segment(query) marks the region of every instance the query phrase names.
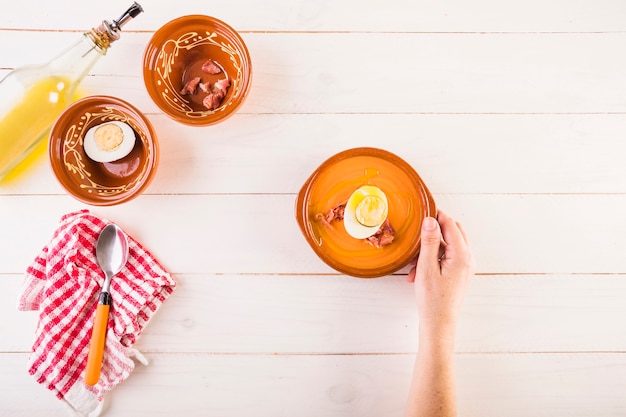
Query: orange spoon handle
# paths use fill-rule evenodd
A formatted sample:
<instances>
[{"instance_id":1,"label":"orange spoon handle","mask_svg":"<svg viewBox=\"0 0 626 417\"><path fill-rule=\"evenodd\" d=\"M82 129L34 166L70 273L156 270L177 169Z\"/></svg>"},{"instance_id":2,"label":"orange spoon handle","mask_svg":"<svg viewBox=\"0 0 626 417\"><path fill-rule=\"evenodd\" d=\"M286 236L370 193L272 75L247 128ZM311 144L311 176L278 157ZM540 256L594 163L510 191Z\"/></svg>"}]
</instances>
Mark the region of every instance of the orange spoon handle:
<instances>
[{"instance_id":1,"label":"orange spoon handle","mask_svg":"<svg viewBox=\"0 0 626 417\"><path fill-rule=\"evenodd\" d=\"M90 344L85 375L85 383L92 386L98 382L100 375L105 344L105 339L108 321L108 315L110 306L107 302L106 304L99 303L96 310L96 314L90 342Z\"/></svg>"}]
</instances>

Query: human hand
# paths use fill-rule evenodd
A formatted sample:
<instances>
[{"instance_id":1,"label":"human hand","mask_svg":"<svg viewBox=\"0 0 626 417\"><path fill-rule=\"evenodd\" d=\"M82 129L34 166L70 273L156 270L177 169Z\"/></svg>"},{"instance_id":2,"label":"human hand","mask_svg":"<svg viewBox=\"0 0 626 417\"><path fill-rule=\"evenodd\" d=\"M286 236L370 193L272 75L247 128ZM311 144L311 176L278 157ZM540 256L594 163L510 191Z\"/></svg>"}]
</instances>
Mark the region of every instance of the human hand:
<instances>
[{"instance_id":1,"label":"human hand","mask_svg":"<svg viewBox=\"0 0 626 417\"><path fill-rule=\"evenodd\" d=\"M416 264L411 270L407 278L409 282L414 282L414 286L420 322L420 346L424 343L445 343L451 350L453 346L457 320L464 296L474 269L474 263L465 232L461 225L443 212L439 211L436 221L432 216L423 220L421 235L421 248Z\"/></svg>"}]
</instances>

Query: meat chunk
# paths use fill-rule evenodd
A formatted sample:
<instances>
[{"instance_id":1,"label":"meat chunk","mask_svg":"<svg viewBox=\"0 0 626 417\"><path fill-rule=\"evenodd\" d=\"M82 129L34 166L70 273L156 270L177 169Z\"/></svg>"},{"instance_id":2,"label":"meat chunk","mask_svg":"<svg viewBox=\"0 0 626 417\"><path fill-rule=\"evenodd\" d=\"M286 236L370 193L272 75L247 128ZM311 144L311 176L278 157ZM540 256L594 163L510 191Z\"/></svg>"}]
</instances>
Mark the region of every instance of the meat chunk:
<instances>
[{"instance_id":1,"label":"meat chunk","mask_svg":"<svg viewBox=\"0 0 626 417\"><path fill-rule=\"evenodd\" d=\"M366 239L370 244L377 248L381 248L393 242L395 235L395 229L391 225L388 219L387 219L376 233Z\"/></svg>"},{"instance_id":2,"label":"meat chunk","mask_svg":"<svg viewBox=\"0 0 626 417\"><path fill-rule=\"evenodd\" d=\"M197 88L201 81L201 77L195 77L187 82L183 87L180 92L180 94L185 95L189 94L190 95L196 94L195 93L197 89Z\"/></svg>"},{"instance_id":3,"label":"meat chunk","mask_svg":"<svg viewBox=\"0 0 626 417\"><path fill-rule=\"evenodd\" d=\"M230 87L230 81L227 79L221 79L216 82L213 86L213 88L216 92L220 92L225 96L229 87Z\"/></svg>"},{"instance_id":4,"label":"meat chunk","mask_svg":"<svg viewBox=\"0 0 626 417\"><path fill-rule=\"evenodd\" d=\"M203 100L203 105L209 110L213 110L217 109L220 105L223 98L223 97L217 94L213 93L209 93Z\"/></svg>"},{"instance_id":5,"label":"meat chunk","mask_svg":"<svg viewBox=\"0 0 626 417\"><path fill-rule=\"evenodd\" d=\"M201 70L209 74L218 74L223 71L222 70L217 63L211 60L208 60L202 65Z\"/></svg>"},{"instance_id":6,"label":"meat chunk","mask_svg":"<svg viewBox=\"0 0 626 417\"><path fill-rule=\"evenodd\" d=\"M227 91L230 86L230 81L227 79L221 79L210 86L210 89L206 87L206 83L202 89L205 90L205 89L209 90L209 94L203 99L203 104L206 108L210 110L214 110L218 108L221 104L223 100L226 95Z\"/></svg>"},{"instance_id":7,"label":"meat chunk","mask_svg":"<svg viewBox=\"0 0 626 417\"><path fill-rule=\"evenodd\" d=\"M322 223L327 226L331 226L331 223L335 220L339 221L343 220L344 215L345 211L345 203L337 206L329 210L328 213L320 213L316 214L315 218Z\"/></svg>"}]
</instances>

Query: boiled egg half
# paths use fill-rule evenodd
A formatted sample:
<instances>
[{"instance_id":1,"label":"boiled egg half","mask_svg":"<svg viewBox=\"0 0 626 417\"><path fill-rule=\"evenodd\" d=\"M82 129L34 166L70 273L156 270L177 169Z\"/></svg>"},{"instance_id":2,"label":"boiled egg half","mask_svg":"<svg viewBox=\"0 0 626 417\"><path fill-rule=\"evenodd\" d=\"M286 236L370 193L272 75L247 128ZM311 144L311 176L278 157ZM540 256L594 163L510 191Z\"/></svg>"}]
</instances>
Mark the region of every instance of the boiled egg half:
<instances>
[{"instance_id":1,"label":"boiled egg half","mask_svg":"<svg viewBox=\"0 0 626 417\"><path fill-rule=\"evenodd\" d=\"M388 205L386 196L380 188L369 185L365 185L354 191L347 201L344 213L344 218L343 222L347 233L351 236L357 239L365 239L375 234L380 228L387 218L388 210Z\"/></svg>"},{"instance_id":2,"label":"boiled egg half","mask_svg":"<svg viewBox=\"0 0 626 417\"><path fill-rule=\"evenodd\" d=\"M97 162L110 162L118 160L128 155L132 150L135 144L136 139L134 130L128 124L118 121L111 121L93 127L86 132L83 141L84 150L88 157Z\"/></svg>"}]
</instances>

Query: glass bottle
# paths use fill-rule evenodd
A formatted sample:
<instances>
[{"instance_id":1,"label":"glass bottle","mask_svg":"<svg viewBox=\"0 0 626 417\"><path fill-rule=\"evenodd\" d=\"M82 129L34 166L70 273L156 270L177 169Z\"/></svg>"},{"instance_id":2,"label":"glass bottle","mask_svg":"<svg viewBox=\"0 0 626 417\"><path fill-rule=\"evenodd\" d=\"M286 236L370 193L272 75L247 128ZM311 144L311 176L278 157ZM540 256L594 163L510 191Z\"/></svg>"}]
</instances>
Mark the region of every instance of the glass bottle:
<instances>
[{"instance_id":1,"label":"glass bottle","mask_svg":"<svg viewBox=\"0 0 626 417\"><path fill-rule=\"evenodd\" d=\"M82 38L47 63L40 65L32 65L16 68L0 81L0 180L25 158L42 140L47 138L50 127L65 108L74 101L76 88L101 56L105 55L111 43L119 39L122 26L144 10L138 3L134 2L119 19L110 22L105 20L97 27L83 34Z\"/></svg>"}]
</instances>

